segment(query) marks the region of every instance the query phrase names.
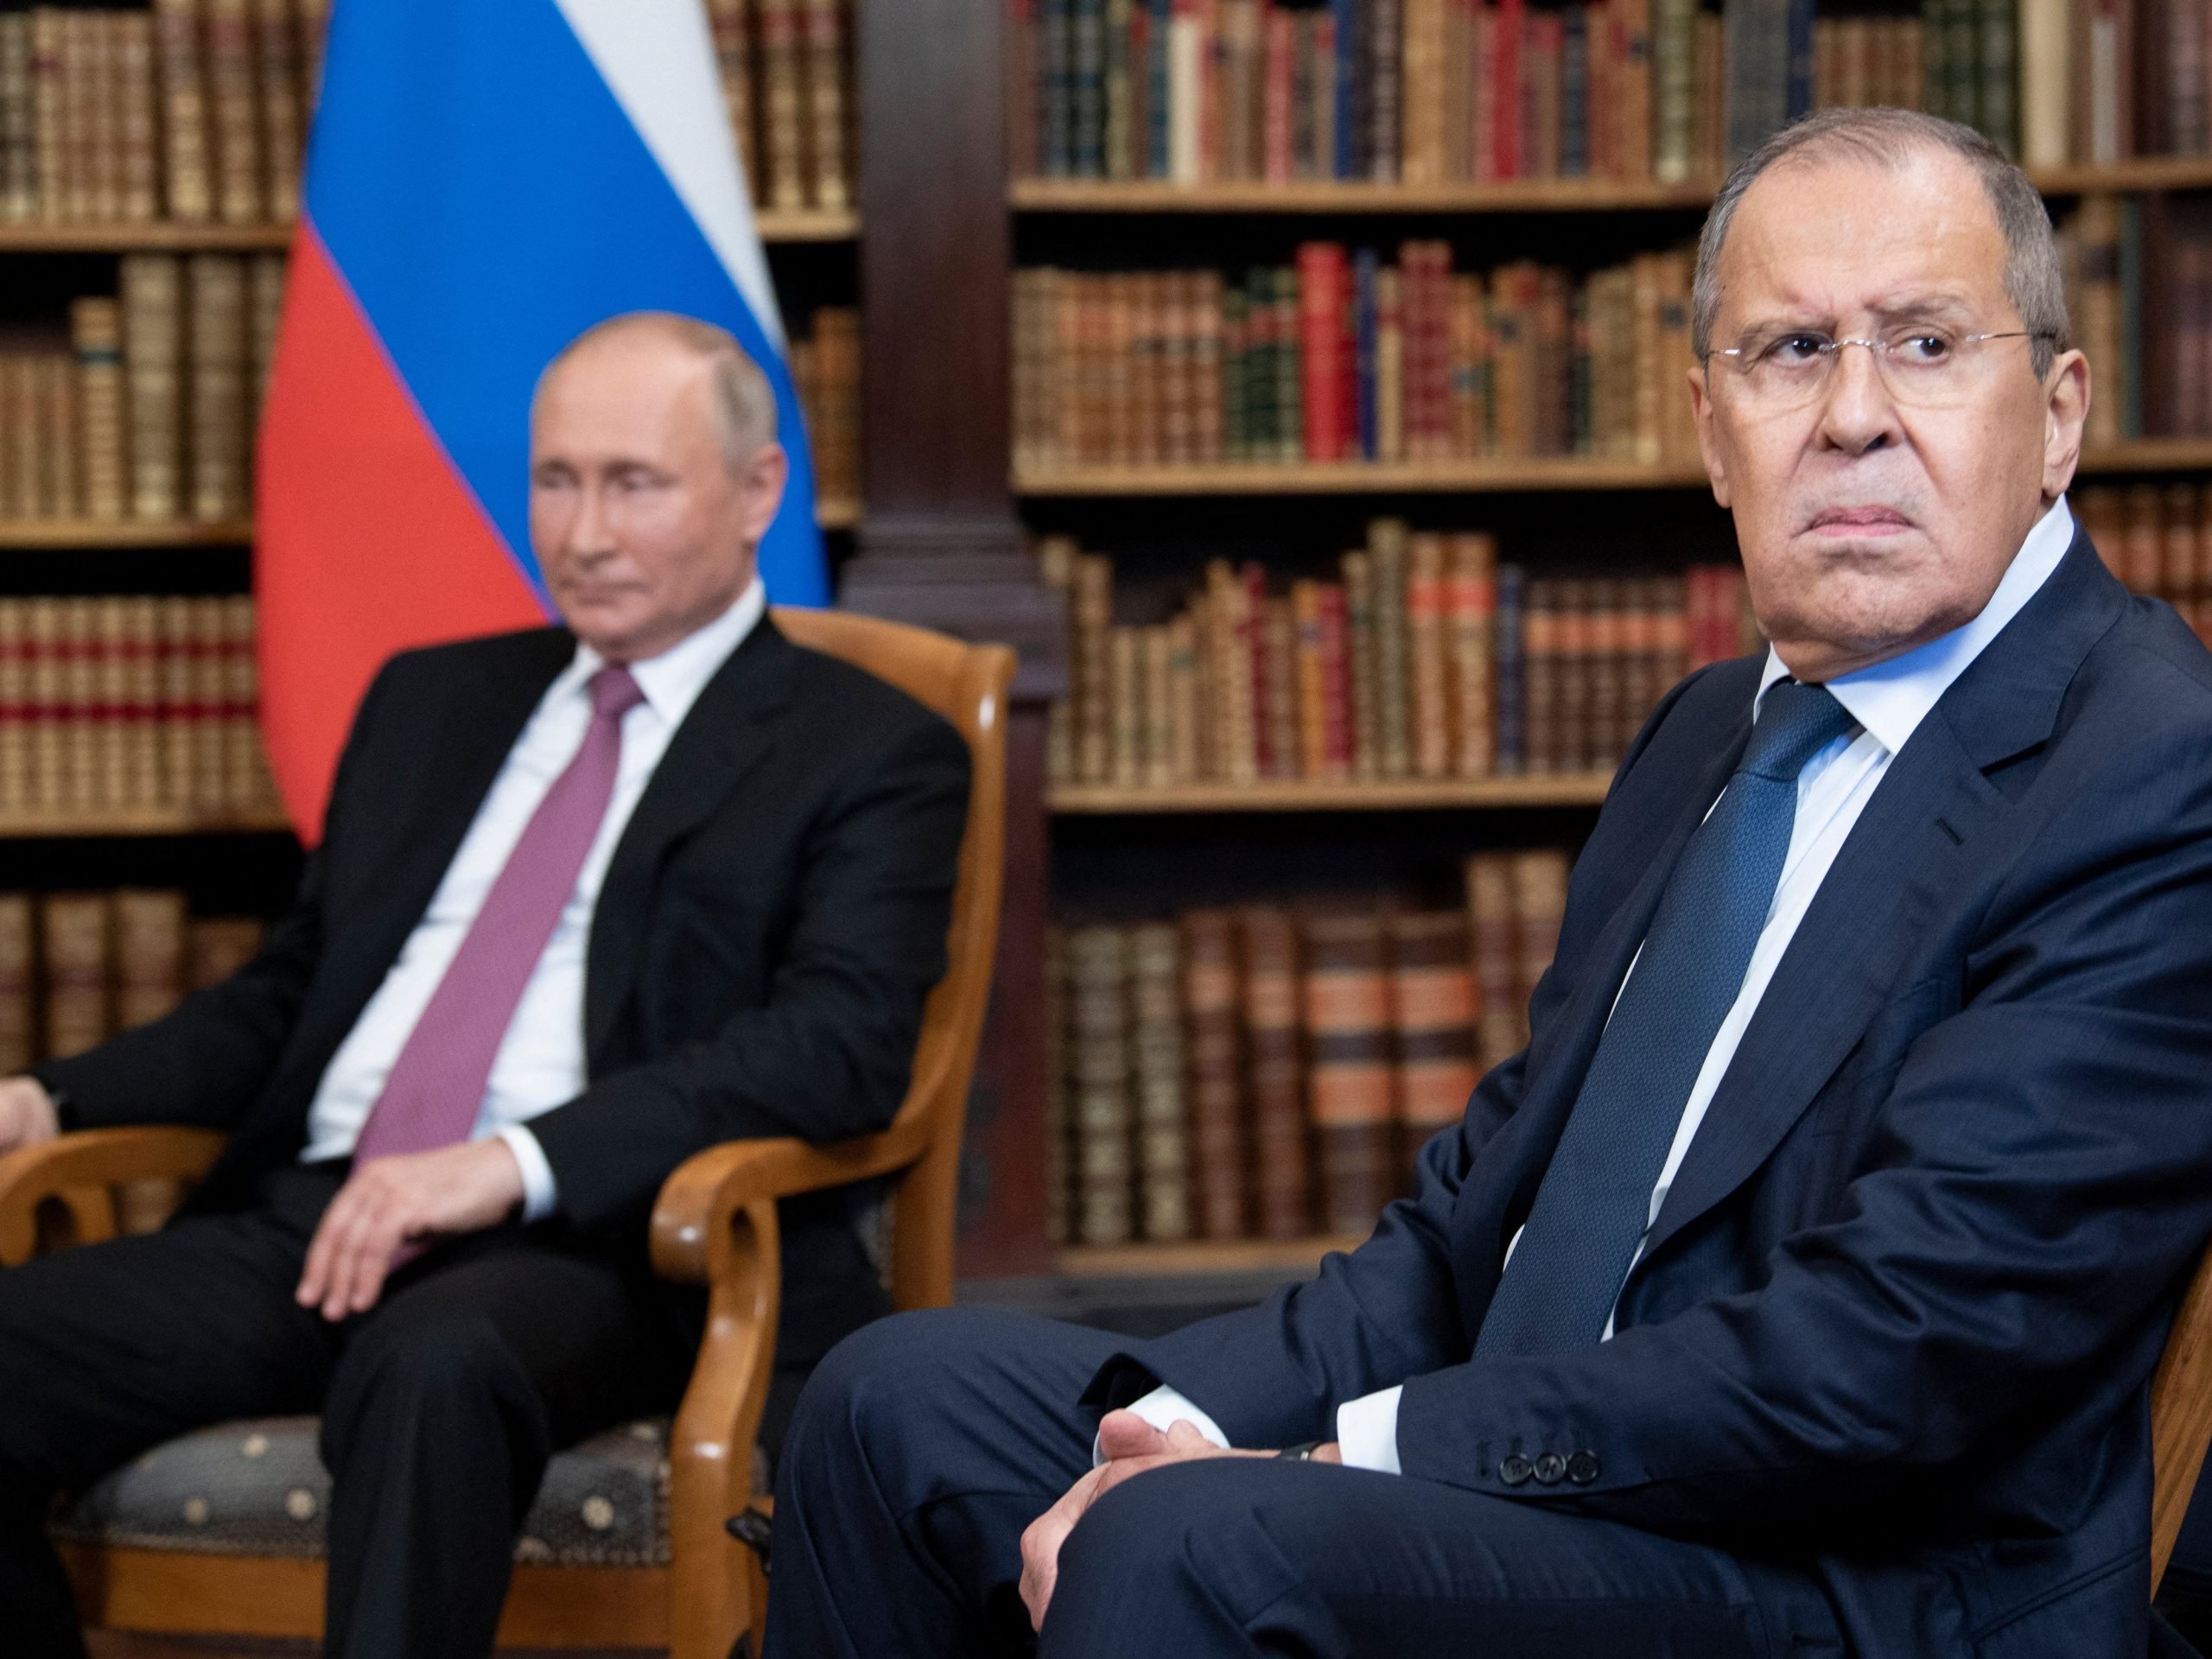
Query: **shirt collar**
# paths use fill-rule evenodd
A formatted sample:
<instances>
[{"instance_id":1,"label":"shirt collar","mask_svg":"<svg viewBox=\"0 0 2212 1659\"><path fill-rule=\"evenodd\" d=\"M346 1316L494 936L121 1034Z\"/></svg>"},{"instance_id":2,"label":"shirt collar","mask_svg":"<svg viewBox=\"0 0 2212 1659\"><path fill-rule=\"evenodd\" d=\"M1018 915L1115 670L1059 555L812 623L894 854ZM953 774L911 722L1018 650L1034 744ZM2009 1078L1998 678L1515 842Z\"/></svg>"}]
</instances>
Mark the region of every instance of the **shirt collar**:
<instances>
[{"instance_id":1,"label":"shirt collar","mask_svg":"<svg viewBox=\"0 0 2212 1659\"><path fill-rule=\"evenodd\" d=\"M750 634L766 613L766 603L764 585L757 575L725 612L655 657L628 664L647 705L671 729L679 725L714 675ZM563 677L577 687L583 686L607 660L588 645L579 642L574 662Z\"/></svg>"},{"instance_id":2,"label":"shirt collar","mask_svg":"<svg viewBox=\"0 0 2212 1659\"><path fill-rule=\"evenodd\" d=\"M1941 696L2048 580L2071 546L2075 525L2063 494L2033 526L1981 613L1959 628L1898 656L1827 683L1829 690L1858 722L1892 754L1898 753ZM1754 719L1766 689L1789 673L1770 645L1754 705Z\"/></svg>"}]
</instances>

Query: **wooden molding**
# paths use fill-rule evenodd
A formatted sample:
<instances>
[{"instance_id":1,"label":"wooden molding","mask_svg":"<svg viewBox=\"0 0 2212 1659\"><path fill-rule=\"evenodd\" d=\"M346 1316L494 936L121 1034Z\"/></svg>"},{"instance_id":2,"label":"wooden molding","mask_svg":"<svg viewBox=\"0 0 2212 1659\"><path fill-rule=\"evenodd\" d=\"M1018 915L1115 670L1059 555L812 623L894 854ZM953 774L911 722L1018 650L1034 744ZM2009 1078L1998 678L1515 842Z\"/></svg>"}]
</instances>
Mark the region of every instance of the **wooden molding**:
<instances>
[{"instance_id":1,"label":"wooden molding","mask_svg":"<svg viewBox=\"0 0 2212 1659\"><path fill-rule=\"evenodd\" d=\"M1601 804L1612 779L1610 773L1514 776L1471 779L1343 782L1288 780L1249 784L1205 783L1154 787L1061 784L1047 791L1047 808L1056 815L1101 816L1257 812L1362 811L1592 806Z\"/></svg>"}]
</instances>

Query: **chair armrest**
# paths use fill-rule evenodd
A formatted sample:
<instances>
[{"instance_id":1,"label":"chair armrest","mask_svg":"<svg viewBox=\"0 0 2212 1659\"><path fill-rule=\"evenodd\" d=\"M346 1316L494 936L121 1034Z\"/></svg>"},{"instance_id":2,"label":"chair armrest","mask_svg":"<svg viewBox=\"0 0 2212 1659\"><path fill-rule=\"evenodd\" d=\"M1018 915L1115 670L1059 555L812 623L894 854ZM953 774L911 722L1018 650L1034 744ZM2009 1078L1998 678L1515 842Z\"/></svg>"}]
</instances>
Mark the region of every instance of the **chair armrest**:
<instances>
[{"instance_id":1,"label":"chair armrest","mask_svg":"<svg viewBox=\"0 0 2212 1659\"><path fill-rule=\"evenodd\" d=\"M73 1191L152 1179L196 1179L205 1176L220 1153L226 1137L217 1131L175 1127L142 1127L75 1132L0 1157L0 1266L18 1266L35 1253L39 1208L50 1199L67 1198Z\"/></svg>"},{"instance_id":2,"label":"chair armrest","mask_svg":"<svg viewBox=\"0 0 2212 1659\"><path fill-rule=\"evenodd\" d=\"M652 1218L651 1248L655 1270L664 1278L691 1283L718 1281L734 1214L744 1206L847 1184L902 1169L918 1160L928 1148L926 1125L918 1117L903 1118L881 1134L820 1146L791 1137L725 1142L693 1156L669 1177L660 1191Z\"/></svg>"}]
</instances>

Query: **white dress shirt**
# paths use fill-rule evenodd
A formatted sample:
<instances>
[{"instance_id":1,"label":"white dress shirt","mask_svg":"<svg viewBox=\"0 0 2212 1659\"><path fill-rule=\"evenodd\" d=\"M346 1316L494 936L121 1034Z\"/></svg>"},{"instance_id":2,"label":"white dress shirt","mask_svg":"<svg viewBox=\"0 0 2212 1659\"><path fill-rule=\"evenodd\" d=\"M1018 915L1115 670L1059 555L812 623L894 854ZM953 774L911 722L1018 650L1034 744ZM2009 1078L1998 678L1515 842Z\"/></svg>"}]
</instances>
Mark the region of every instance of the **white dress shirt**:
<instances>
[{"instance_id":1,"label":"white dress shirt","mask_svg":"<svg viewBox=\"0 0 2212 1659\"><path fill-rule=\"evenodd\" d=\"M765 614L766 594L758 578L722 614L659 655L629 665L644 698L624 715L619 770L604 817L550 939L525 986L495 1055L471 1140L498 1135L507 1142L523 1172L525 1220L539 1220L552 1211L558 1197L550 1166L527 1121L579 1095L586 1081L583 1009L587 950L596 898L622 832L676 731L708 683ZM437 889L378 988L326 1069L309 1111L304 1162L348 1157L389 1074L495 881L549 790L581 750L593 715L588 683L605 659L580 642L574 659L546 690L497 775Z\"/></svg>"},{"instance_id":2,"label":"white dress shirt","mask_svg":"<svg viewBox=\"0 0 2212 1659\"><path fill-rule=\"evenodd\" d=\"M1791 840L1775 897L1735 1000L1715 1036L1691 1090L1649 1205L1646 1232L1623 1268L1623 1281L1637 1262L1686 1154L1765 990L1835 858L1897 753L1949 686L2044 584L2068 551L2075 531L2069 511L2063 497L2037 521L1981 613L1954 632L1885 662L1827 683L1860 729L1834 740L1810 760L1799 775ZM1402 1388L1393 1386L1340 1404L1336 1414L1337 1437L1346 1465L1400 1473L1395 1421ZM1219 1446L1228 1442L1211 1417L1178 1391L1160 1387L1138 1400L1131 1408L1160 1428L1183 1418ZM1789 671L1770 649L1754 703ZM1518 1231L1508 1246L1507 1262L1521 1239ZM1613 1335L1610 1316L1601 1340Z\"/></svg>"}]
</instances>

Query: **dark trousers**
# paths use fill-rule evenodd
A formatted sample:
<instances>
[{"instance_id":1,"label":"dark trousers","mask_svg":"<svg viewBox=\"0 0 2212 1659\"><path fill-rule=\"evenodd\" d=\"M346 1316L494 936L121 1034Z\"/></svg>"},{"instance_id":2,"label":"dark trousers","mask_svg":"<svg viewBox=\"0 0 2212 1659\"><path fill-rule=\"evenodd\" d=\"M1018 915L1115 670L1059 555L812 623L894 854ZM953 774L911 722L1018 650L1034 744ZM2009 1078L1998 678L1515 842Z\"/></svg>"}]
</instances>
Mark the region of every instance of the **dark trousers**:
<instances>
[{"instance_id":1,"label":"dark trousers","mask_svg":"<svg viewBox=\"0 0 2212 1659\"><path fill-rule=\"evenodd\" d=\"M1174 1465L1124 1482L1094 1505L1067 1541L1042 1641L1032 1636L1017 1591L1020 1532L1090 1466L1095 1424L1077 1399L1118 1342L1104 1333L998 1313L957 1310L900 1317L865 1329L830 1353L802 1396L779 1467L767 1640L770 1659L880 1659L1032 1652L1064 1659L1200 1659L1200 1656L1459 1654L1485 1659L1815 1658L1844 1652L1830 1610L1812 1580L1791 1570L1597 1520L1421 1480L1319 1465L1225 1459Z\"/></svg>"},{"instance_id":2,"label":"dark trousers","mask_svg":"<svg viewBox=\"0 0 2212 1659\"><path fill-rule=\"evenodd\" d=\"M553 1450L622 1421L670 1410L681 1396L696 1344L696 1319L650 1278L551 1227L507 1227L441 1247L409 1265L372 1312L334 1327L293 1300L308 1243L341 1172L297 1168L271 1177L257 1207L239 1214L184 1217L160 1234L63 1252L0 1274L0 1649L31 1659L83 1655L67 1585L44 1529L53 1494L78 1488L156 1444L189 1430L240 1417L322 1412L321 1453L333 1476L327 1652L349 1659L479 1659L490 1651L511 1569L515 1535Z\"/></svg>"}]
</instances>

